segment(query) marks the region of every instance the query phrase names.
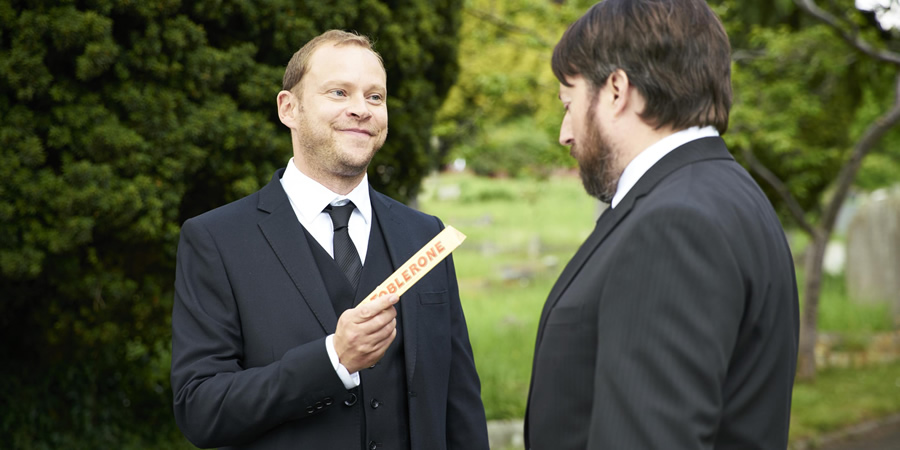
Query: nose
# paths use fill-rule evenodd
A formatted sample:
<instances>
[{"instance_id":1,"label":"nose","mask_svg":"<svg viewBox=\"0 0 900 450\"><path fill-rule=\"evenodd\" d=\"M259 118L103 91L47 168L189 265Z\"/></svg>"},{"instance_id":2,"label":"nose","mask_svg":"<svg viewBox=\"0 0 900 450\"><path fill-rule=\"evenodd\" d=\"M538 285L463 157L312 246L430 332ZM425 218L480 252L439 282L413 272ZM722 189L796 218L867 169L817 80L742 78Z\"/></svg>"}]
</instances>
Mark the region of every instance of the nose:
<instances>
[{"instance_id":1,"label":"nose","mask_svg":"<svg viewBox=\"0 0 900 450\"><path fill-rule=\"evenodd\" d=\"M574 144L574 137L572 131L571 125L571 121L569 116L569 112L567 111L562 121L560 128L559 143L565 146L570 146Z\"/></svg>"},{"instance_id":2,"label":"nose","mask_svg":"<svg viewBox=\"0 0 900 450\"><path fill-rule=\"evenodd\" d=\"M371 117L372 113L369 108L369 105L364 96L360 95L354 95L348 106L347 110L347 114L359 120L364 120Z\"/></svg>"}]
</instances>

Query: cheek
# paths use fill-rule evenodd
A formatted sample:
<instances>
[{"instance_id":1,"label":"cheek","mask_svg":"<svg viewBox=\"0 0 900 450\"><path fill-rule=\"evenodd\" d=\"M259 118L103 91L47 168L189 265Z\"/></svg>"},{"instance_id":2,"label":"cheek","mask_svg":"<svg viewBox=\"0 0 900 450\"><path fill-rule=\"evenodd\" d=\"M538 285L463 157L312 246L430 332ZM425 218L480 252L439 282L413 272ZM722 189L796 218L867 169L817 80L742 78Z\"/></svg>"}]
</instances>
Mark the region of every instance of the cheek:
<instances>
[{"instance_id":1,"label":"cheek","mask_svg":"<svg viewBox=\"0 0 900 450\"><path fill-rule=\"evenodd\" d=\"M583 120L576 118L571 118L569 122L570 131L573 135L580 136L583 129Z\"/></svg>"},{"instance_id":2,"label":"cheek","mask_svg":"<svg viewBox=\"0 0 900 450\"><path fill-rule=\"evenodd\" d=\"M334 102L325 101L321 101L309 105L309 107L306 111L319 122L326 123L330 123L338 121L341 119L343 112L343 108L341 105Z\"/></svg>"}]
</instances>

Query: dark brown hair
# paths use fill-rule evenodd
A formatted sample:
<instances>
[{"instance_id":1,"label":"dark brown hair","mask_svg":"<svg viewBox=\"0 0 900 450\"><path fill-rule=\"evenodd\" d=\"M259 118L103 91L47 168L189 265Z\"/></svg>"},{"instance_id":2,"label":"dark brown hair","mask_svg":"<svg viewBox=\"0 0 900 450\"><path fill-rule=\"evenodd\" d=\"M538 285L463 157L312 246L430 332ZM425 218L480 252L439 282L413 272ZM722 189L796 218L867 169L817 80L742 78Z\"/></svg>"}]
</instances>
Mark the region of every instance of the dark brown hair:
<instances>
[{"instance_id":1,"label":"dark brown hair","mask_svg":"<svg viewBox=\"0 0 900 450\"><path fill-rule=\"evenodd\" d=\"M655 127L670 125L677 130L695 126L714 125L720 133L726 132L732 99L730 75L731 51L728 39L721 21L703 0L605 0L590 8L588 12L569 27L553 51L552 70L563 85L571 86L566 77L582 75L593 92L601 88L611 74L618 69L622 69L647 102L641 118Z\"/></svg>"},{"instance_id":2,"label":"dark brown hair","mask_svg":"<svg viewBox=\"0 0 900 450\"><path fill-rule=\"evenodd\" d=\"M297 86L308 70L308 63L311 56L315 50L325 44L333 44L334 46L353 45L357 45L371 51L378 59L384 69L382 57L374 50L370 40L366 37L355 33L338 30L329 30L314 38L308 42L293 55L286 68L283 80L283 90L291 90Z\"/></svg>"}]
</instances>

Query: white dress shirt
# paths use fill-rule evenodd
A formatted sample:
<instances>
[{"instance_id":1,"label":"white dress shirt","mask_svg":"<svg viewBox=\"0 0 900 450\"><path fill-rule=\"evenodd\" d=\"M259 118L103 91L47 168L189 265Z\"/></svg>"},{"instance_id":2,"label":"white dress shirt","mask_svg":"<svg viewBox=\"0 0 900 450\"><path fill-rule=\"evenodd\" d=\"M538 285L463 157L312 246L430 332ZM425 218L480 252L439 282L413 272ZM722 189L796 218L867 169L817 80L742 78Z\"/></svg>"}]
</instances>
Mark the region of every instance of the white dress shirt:
<instances>
[{"instance_id":1,"label":"white dress shirt","mask_svg":"<svg viewBox=\"0 0 900 450\"><path fill-rule=\"evenodd\" d=\"M718 132L712 125L701 128L696 126L676 132L660 140L648 147L636 156L626 167L619 179L616 192L611 201L610 208L615 208L618 204L646 172L661 159L673 150L691 141L706 137L719 136Z\"/></svg>"},{"instance_id":2,"label":"white dress shirt","mask_svg":"<svg viewBox=\"0 0 900 450\"><path fill-rule=\"evenodd\" d=\"M291 158L280 181L290 201L292 207L299 221L329 255L333 258L333 225L330 215L324 210L327 205L342 206L351 200L356 207L349 218L348 232L359 254L361 263L365 262L371 226L372 212L367 176L346 196L335 193L326 187L301 172L295 165ZM333 334L326 337L326 349L336 372L347 389L351 389L359 385L360 381L358 372L350 373L340 362L334 347Z\"/></svg>"}]
</instances>

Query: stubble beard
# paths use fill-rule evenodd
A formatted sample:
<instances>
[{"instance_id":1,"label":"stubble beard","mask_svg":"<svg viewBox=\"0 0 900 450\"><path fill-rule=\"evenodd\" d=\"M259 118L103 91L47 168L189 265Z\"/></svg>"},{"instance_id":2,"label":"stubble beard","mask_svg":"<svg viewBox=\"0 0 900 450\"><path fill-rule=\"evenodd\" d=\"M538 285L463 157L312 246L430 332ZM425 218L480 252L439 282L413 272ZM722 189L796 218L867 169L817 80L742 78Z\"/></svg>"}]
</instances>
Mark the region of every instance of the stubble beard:
<instances>
[{"instance_id":1,"label":"stubble beard","mask_svg":"<svg viewBox=\"0 0 900 450\"><path fill-rule=\"evenodd\" d=\"M355 158L359 153L358 149L345 148L337 142L336 135L337 131L333 128L326 130L315 130L309 123L301 107L300 112L302 118L299 125L300 144L304 150L304 159L318 171L327 176L336 176L342 178L353 178L358 177L365 173L369 164L377 151L382 147L386 139L386 134L374 142L372 147L364 158Z\"/></svg>"},{"instance_id":2,"label":"stubble beard","mask_svg":"<svg viewBox=\"0 0 900 450\"><path fill-rule=\"evenodd\" d=\"M610 203L616 191L620 173L617 169L617 155L609 138L596 122L595 116L596 100L593 100L588 110L586 120L586 135L580 144L573 145L572 153L578 156L579 173L584 187L587 193L605 203Z\"/></svg>"}]
</instances>

